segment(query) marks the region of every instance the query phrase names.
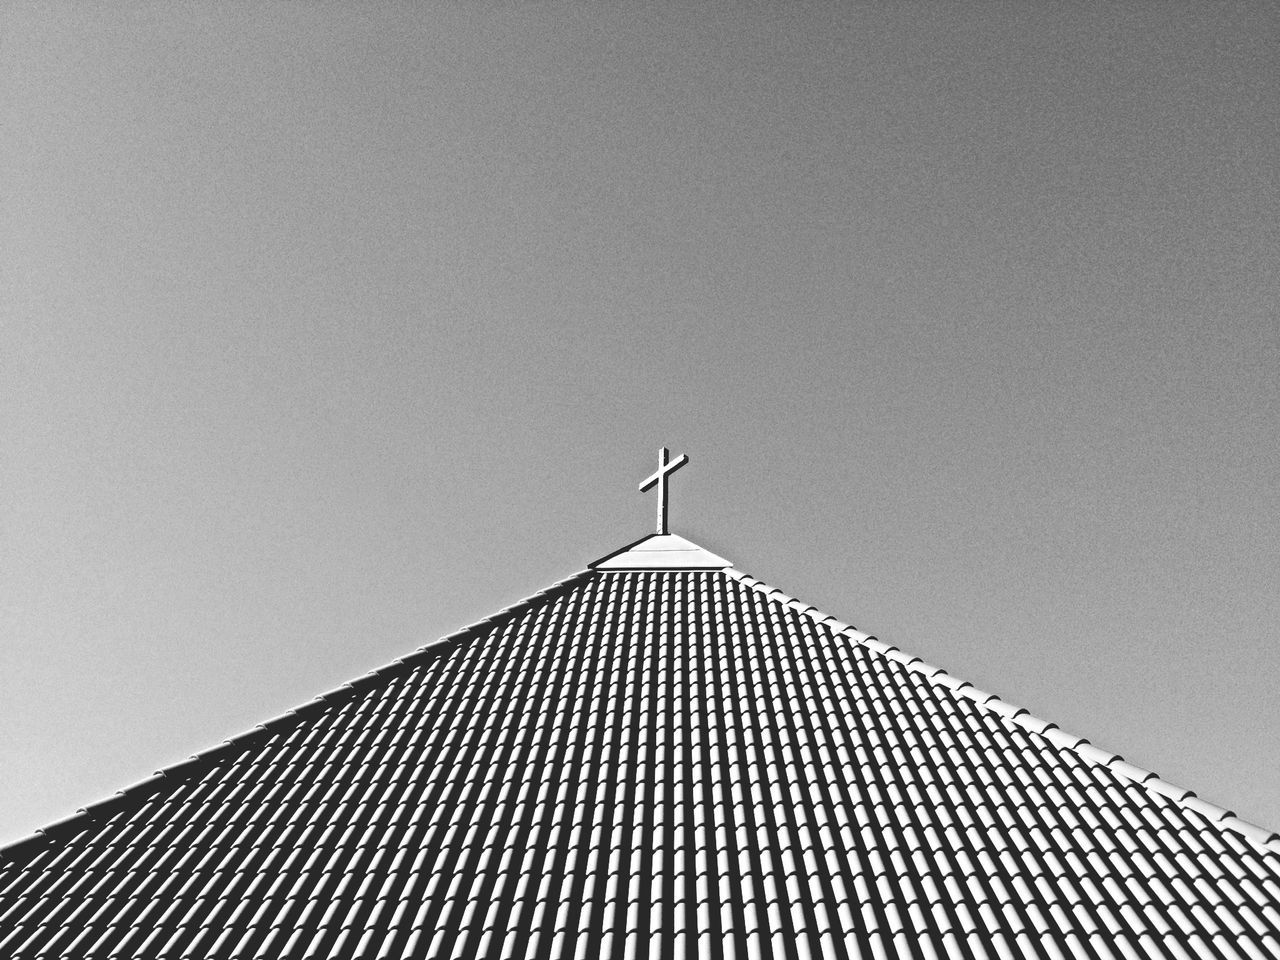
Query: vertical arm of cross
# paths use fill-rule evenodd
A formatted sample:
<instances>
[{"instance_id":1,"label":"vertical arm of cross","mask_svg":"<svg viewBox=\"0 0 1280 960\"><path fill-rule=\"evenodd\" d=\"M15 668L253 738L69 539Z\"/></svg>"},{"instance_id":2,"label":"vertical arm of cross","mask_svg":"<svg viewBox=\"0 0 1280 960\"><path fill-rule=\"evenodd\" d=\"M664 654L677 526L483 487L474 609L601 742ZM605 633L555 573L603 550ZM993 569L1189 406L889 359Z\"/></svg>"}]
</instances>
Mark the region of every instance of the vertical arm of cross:
<instances>
[{"instance_id":1,"label":"vertical arm of cross","mask_svg":"<svg viewBox=\"0 0 1280 960\"><path fill-rule=\"evenodd\" d=\"M657 534L664 535L668 533L668 479L670 474L688 462L687 455L681 455L674 460L669 460L669 449L664 447L659 450L659 469L639 485L639 491L644 492L656 485L658 489L657 518Z\"/></svg>"},{"instance_id":2,"label":"vertical arm of cross","mask_svg":"<svg viewBox=\"0 0 1280 960\"><path fill-rule=\"evenodd\" d=\"M656 530L658 534L664 535L668 533L669 505L669 490L668 486L670 471L664 468L668 452L666 448L662 448L662 456L661 461L663 465L658 469L659 477L657 485L658 496L657 505Z\"/></svg>"}]
</instances>

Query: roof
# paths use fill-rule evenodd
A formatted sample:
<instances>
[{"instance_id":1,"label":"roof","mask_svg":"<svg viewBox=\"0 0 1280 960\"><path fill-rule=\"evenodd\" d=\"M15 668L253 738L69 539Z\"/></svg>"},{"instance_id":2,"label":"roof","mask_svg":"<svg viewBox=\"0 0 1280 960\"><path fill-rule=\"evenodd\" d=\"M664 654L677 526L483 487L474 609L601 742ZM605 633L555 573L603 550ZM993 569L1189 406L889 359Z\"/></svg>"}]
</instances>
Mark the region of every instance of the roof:
<instances>
[{"instance_id":1,"label":"roof","mask_svg":"<svg viewBox=\"0 0 1280 960\"><path fill-rule=\"evenodd\" d=\"M630 569L598 565L1 851L0 954L9 957L576 957L619 956L1090 958L1280 957L1280 838L729 567Z\"/></svg>"}]
</instances>

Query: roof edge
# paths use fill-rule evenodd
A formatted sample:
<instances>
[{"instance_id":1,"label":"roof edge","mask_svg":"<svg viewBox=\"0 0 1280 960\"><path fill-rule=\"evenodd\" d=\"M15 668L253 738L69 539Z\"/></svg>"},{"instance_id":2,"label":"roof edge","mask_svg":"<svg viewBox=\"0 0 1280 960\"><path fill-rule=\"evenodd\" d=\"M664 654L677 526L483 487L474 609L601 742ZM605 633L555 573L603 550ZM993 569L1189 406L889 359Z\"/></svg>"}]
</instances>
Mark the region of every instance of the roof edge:
<instances>
[{"instance_id":1,"label":"roof edge","mask_svg":"<svg viewBox=\"0 0 1280 960\"><path fill-rule=\"evenodd\" d=\"M165 783L189 779L243 747L286 731L296 722L344 701L376 682L401 673L447 649L474 638L521 612L594 575L595 571L584 569L500 609L491 615L420 647L408 654L321 694L306 703L259 723L249 730L157 771L151 776L124 787L111 796L80 808L75 812L0 847L0 862L16 862L42 848L45 843L69 838L95 823L114 816L135 801L143 800Z\"/></svg>"},{"instance_id":2,"label":"roof edge","mask_svg":"<svg viewBox=\"0 0 1280 960\"><path fill-rule=\"evenodd\" d=\"M735 569L725 569L724 574L829 628L835 632L912 671L921 674L932 683L946 688L1005 720L1041 737L1060 750L1070 750L1093 766L1104 766L1121 778L1138 784L1201 816L1213 825L1241 836L1267 853L1280 855L1280 831L1271 830L1238 817L1230 810L1199 798L1194 791L1176 786L1161 778L1154 772L1128 762L1120 755L1092 744L1088 739L1067 733L1055 724L1035 716L1027 710L952 675L944 669L902 651L789 595L767 583Z\"/></svg>"}]
</instances>

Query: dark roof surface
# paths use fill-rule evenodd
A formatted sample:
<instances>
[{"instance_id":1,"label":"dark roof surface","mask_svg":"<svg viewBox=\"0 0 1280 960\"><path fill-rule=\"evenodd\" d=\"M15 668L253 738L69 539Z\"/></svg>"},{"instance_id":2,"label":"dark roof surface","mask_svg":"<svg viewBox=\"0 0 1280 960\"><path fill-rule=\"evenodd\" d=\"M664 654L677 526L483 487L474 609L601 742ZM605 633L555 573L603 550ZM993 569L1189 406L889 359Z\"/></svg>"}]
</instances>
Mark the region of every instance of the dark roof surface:
<instances>
[{"instance_id":1,"label":"dark roof surface","mask_svg":"<svg viewBox=\"0 0 1280 960\"><path fill-rule=\"evenodd\" d=\"M1280 839L951 677L732 570L591 570L81 813L0 854L0 957L260 958L347 957L829 957L1280 958Z\"/></svg>"}]
</instances>

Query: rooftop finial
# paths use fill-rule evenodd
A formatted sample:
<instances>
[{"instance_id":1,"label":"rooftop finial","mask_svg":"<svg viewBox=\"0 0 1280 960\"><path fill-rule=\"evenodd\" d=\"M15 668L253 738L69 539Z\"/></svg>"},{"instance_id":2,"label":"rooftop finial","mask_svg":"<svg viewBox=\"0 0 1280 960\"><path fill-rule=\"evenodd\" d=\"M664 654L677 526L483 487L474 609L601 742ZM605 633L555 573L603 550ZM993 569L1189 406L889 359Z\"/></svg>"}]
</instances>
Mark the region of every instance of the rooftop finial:
<instances>
[{"instance_id":1,"label":"rooftop finial","mask_svg":"<svg viewBox=\"0 0 1280 960\"><path fill-rule=\"evenodd\" d=\"M657 534L662 535L668 534L668 493L667 484L669 474L688 462L687 456L682 454L674 460L669 460L669 449L663 446L659 452L659 469L639 485L639 491L645 492L656 484L658 488L657 523Z\"/></svg>"}]
</instances>

